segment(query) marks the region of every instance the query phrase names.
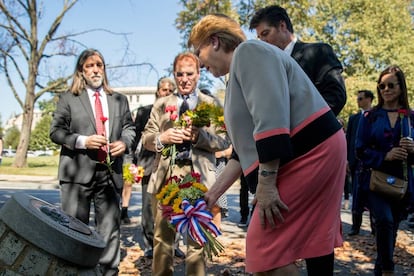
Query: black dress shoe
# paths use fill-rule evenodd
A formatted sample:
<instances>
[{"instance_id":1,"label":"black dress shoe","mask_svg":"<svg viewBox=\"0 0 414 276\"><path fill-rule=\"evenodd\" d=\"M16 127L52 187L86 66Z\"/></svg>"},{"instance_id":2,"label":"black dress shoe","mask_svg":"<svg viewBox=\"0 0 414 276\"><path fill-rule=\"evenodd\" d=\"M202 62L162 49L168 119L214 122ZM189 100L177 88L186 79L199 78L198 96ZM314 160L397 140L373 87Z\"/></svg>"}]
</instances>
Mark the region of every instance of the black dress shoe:
<instances>
[{"instance_id":1,"label":"black dress shoe","mask_svg":"<svg viewBox=\"0 0 414 276\"><path fill-rule=\"evenodd\" d=\"M348 236L354 236L359 234L359 230L351 229L351 230L348 234Z\"/></svg>"},{"instance_id":2,"label":"black dress shoe","mask_svg":"<svg viewBox=\"0 0 414 276\"><path fill-rule=\"evenodd\" d=\"M181 250L178 248L177 247L174 251L175 258L176 257L183 259L185 258L185 253Z\"/></svg>"}]
</instances>

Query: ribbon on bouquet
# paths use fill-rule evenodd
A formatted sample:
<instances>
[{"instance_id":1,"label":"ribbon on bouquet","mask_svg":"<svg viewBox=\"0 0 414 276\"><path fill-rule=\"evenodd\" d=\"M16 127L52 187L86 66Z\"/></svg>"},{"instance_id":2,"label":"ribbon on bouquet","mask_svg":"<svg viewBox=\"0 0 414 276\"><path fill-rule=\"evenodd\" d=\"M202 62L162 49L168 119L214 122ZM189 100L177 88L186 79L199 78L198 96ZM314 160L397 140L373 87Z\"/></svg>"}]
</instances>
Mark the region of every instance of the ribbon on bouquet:
<instances>
[{"instance_id":1,"label":"ribbon on bouquet","mask_svg":"<svg viewBox=\"0 0 414 276\"><path fill-rule=\"evenodd\" d=\"M193 240L198 242L201 245L207 243L207 238L202 228L206 229L216 236L221 235L220 231L211 220L212 220L212 215L207 209L206 203L204 199L199 199L195 202L194 207L186 198L181 202L184 213L179 214L171 216L171 223L176 226L176 230L182 234L188 233Z\"/></svg>"}]
</instances>

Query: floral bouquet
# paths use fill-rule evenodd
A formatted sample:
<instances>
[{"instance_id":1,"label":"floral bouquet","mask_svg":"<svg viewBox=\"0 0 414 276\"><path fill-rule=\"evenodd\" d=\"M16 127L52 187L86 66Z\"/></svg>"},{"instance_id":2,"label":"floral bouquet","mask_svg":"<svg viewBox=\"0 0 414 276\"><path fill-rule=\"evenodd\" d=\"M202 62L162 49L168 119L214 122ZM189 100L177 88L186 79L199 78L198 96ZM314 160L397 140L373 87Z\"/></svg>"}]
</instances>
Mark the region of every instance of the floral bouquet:
<instances>
[{"instance_id":1,"label":"floral bouquet","mask_svg":"<svg viewBox=\"0 0 414 276\"><path fill-rule=\"evenodd\" d=\"M205 102L201 102L194 110L188 110L178 117L177 108L175 105L166 107L165 112L170 114L170 120L174 122L174 127L180 128L184 128L189 126L202 127L209 127L212 123L216 128L218 132L225 132L226 129L224 123L223 108L214 104L209 103ZM165 147L162 151L162 156L172 156L174 161L174 159L176 152L174 143Z\"/></svg>"},{"instance_id":2,"label":"floral bouquet","mask_svg":"<svg viewBox=\"0 0 414 276\"><path fill-rule=\"evenodd\" d=\"M128 163L123 165L123 178L125 183L131 185L134 183L139 183L144 175L144 171L145 171L142 166L137 166L134 164L133 164Z\"/></svg>"},{"instance_id":3,"label":"floral bouquet","mask_svg":"<svg viewBox=\"0 0 414 276\"><path fill-rule=\"evenodd\" d=\"M200 182L200 174L193 172L181 178L177 176L173 176L168 179L165 185L156 196L159 201L163 215L175 229L183 235L187 234L195 241L203 247L210 260L213 254L216 256L225 249L223 245L214 238L222 234L212 221L212 214L206 208L206 203L203 198L204 194L207 190L206 186Z\"/></svg>"}]
</instances>

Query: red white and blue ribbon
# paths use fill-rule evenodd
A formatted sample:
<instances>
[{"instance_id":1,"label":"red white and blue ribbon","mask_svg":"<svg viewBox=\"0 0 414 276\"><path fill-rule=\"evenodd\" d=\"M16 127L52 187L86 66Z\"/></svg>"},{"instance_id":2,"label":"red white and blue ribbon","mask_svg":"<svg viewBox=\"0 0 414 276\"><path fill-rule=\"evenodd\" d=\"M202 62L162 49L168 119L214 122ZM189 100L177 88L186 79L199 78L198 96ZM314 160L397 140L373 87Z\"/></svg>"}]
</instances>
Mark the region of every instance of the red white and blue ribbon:
<instances>
[{"instance_id":1,"label":"red white and blue ribbon","mask_svg":"<svg viewBox=\"0 0 414 276\"><path fill-rule=\"evenodd\" d=\"M212 214L207 210L207 206L205 200L201 198L197 200L193 206L188 199L184 199L181 204L184 213L171 216L171 222L176 228L176 230L182 234L188 233L193 240L198 242L201 245L207 243L207 238L201 227L210 232L215 236L221 235L220 231L211 220L212 220Z\"/></svg>"}]
</instances>

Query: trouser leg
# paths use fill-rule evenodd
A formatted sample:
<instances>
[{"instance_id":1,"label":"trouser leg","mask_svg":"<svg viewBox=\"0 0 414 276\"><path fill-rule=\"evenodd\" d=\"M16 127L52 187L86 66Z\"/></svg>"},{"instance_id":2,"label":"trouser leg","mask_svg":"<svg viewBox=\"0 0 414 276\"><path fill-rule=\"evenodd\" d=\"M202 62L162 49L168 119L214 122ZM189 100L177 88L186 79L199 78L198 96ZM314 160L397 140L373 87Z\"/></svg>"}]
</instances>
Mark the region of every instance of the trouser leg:
<instances>
[{"instance_id":1,"label":"trouser leg","mask_svg":"<svg viewBox=\"0 0 414 276\"><path fill-rule=\"evenodd\" d=\"M334 265L334 253L332 253L327 255L318 257L305 259L307 268L308 276L331 276L333 275Z\"/></svg>"}]
</instances>

